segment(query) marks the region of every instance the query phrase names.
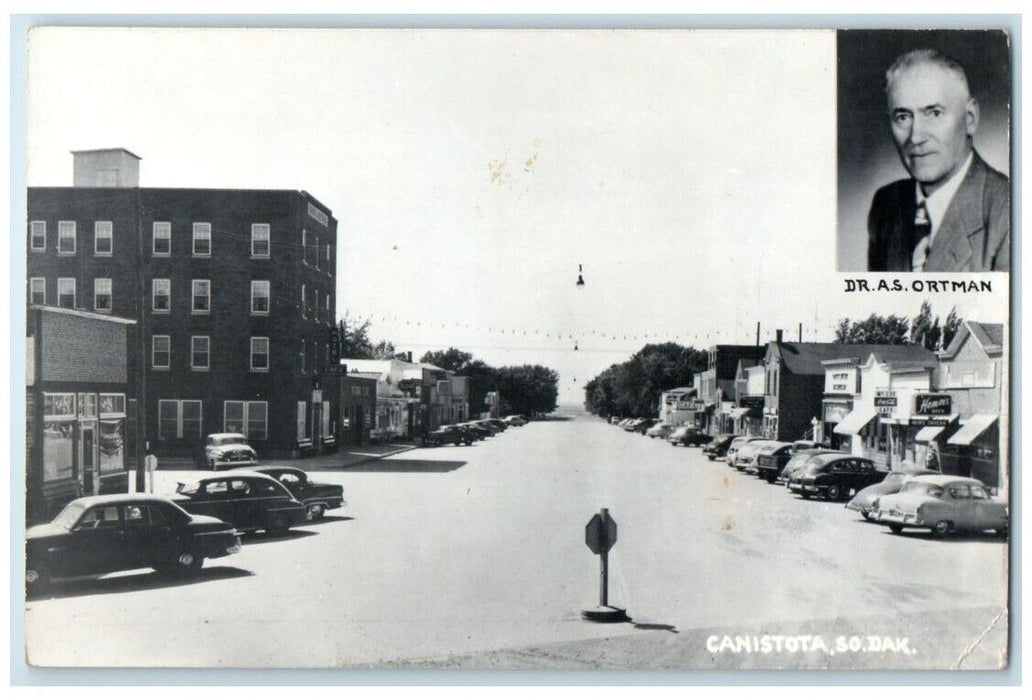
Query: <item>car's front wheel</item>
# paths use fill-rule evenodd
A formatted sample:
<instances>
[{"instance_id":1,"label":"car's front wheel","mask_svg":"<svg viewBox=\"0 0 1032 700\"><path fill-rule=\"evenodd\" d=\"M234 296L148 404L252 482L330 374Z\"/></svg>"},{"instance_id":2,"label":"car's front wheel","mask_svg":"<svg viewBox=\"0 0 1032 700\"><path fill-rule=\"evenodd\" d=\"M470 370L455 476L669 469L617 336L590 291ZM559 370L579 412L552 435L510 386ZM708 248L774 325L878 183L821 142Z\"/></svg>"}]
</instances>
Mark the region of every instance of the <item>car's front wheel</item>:
<instances>
[{"instance_id":1,"label":"car's front wheel","mask_svg":"<svg viewBox=\"0 0 1032 700\"><path fill-rule=\"evenodd\" d=\"M321 504L315 504L310 506L308 510L308 520L317 520L323 517L325 511L325 507Z\"/></svg>"},{"instance_id":2,"label":"car's front wheel","mask_svg":"<svg viewBox=\"0 0 1032 700\"><path fill-rule=\"evenodd\" d=\"M282 514L278 514L273 516L265 530L271 535L282 535L288 532L290 528L290 523L288 518Z\"/></svg>"},{"instance_id":3,"label":"car's front wheel","mask_svg":"<svg viewBox=\"0 0 1032 700\"><path fill-rule=\"evenodd\" d=\"M936 523L933 530L936 535L943 536L948 534L952 529L952 524L948 521L943 520Z\"/></svg>"},{"instance_id":4,"label":"car's front wheel","mask_svg":"<svg viewBox=\"0 0 1032 700\"><path fill-rule=\"evenodd\" d=\"M898 524L890 524L889 527L890 531L895 534L901 534L903 530L902 526Z\"/></svg>"},{"instance_id":5,"label":"car's front wheel","mask_svg":"<svg viewBox=\"0 0 1032 700\"><path fill-rule=\"evenodd\" d=\"M204 558L193 551L189 550L183 550L171 558L166 565L158 568L160 572L172 578L188 578L194 576L199 572L203 565Z\"/></svg>"},{"instance_id":6,"label":"car's front wheel","mask_svg":"<svg viewBox=\"0 0 1032 700\"><path fill-rule=\"evenodd\" d=\"M828 487L826 493L828 499L833 501L837 501L841 500L843 494L843 490L841 486L833 484Z\"/></svg>"},{"instance_id":7,"label":"car's front wheel","mask_svg":"<svg viewBox=\"0 0 1032 700\"><path fill-rule=\"evenodd\" d=\"M27 566L25 573L26 593L30 596L38 595L46 591L50 585L50 577L49 572L45 566L35 564Z\"/></svg>"}]
</instances>

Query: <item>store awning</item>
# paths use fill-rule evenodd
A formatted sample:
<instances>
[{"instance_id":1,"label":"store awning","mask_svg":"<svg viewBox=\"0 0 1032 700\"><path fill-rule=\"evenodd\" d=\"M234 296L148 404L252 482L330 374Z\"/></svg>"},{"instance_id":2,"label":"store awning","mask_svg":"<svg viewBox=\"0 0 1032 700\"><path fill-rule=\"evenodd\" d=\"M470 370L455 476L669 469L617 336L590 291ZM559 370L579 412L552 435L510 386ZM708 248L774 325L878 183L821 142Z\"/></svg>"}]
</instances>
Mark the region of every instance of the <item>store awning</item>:
<instances>
[{"instance_id":1,"label":"store awning","mask_svg":"<svg viewBox=\"0 0 1032 700\"><path fill-rule=\"evenodd\" d=\"M730 417L735 420L737 420L748 414L750 409L747 407L734 407L730 412Z\"/></svg>"},{"instance_id":2,"label":"store awning","mask_svg":"<svg viewBox=\"0 0 1032 700\"><path fill-rule=\"evenodd\" d=\"M954 445L969 445L997 421L998 416L994 414L975 414L965 421L961 428L948 439L947 444Z\"/></svg>"},{"instance_id":3,"label":"store awning","mask_svg":"<svg viewBox=\"0 0 1032 700\"><path fill-rule=\"evenodd\" d=\"M915 435L915 442L920 443L928 443L935 439L945 428L947 426L925 426Z\"/></svg>"},{"instance_id":4,"label":"store awning","mask_svg":"<svg viewBox=\"0 0 1032 700\"><path fill-rule=\"evenodd\" d=\"M834 427L834 433L845 435L855 435L873 419L877 414L877 410L873 407L858 407L848 414Z\"/></svg>"}]
</instances>

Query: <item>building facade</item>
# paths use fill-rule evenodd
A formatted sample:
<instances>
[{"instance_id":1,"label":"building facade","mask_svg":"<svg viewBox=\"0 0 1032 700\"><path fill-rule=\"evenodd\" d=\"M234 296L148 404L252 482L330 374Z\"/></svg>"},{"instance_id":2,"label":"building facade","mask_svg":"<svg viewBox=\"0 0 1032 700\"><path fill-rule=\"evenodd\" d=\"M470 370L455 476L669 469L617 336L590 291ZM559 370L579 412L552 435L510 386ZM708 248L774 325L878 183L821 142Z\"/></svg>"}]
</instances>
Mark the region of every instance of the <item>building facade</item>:
<instances>
[{"instance_id":1,"label":"building facade","mask_svg":"<svg viewBox=\"0 0 1032 700\"><path fill-rule=\"evenodd\" d=\"M329 209L305 191L141 188L138 183L138 158L124 149L74 153L74 186L28 188L28 258L29 302L135 319L128 358L129 379L142 396L146 450L163 458L188 458L209 432L243 432L262 457L296 456L306 445L298 439L297 424L322 426L325 415L335 412L334 399L321 400L322 367L331 364L331 333L336 317L336 276L337 224ZM304 402L306 416L297 414Z\"/></svg>"},{"instance_id":2,"label":"building facade","mask_svg":"<svg viewBox=\"0 0 1032 700\"><path fill-rule=\"evenodd\" d=\"M130 385L127 368L128 331L134 321L118 317L51 307L31 306L28 310L26 344L26 515L29 522L49 521L69 500L85 495L127 491L136 451L134 414L138 403Z\"/></svg>"}]
</instances>

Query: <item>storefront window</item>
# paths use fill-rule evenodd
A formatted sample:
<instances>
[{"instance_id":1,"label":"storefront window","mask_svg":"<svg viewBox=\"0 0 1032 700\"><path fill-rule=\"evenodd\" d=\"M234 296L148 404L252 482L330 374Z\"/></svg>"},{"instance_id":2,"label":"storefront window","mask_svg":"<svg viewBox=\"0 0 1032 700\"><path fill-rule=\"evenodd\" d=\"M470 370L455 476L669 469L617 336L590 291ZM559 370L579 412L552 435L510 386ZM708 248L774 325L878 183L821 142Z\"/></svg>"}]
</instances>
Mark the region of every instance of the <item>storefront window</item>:
<instances>
[{"instance_id":1,"label":"storefront window","mask_svg":"<svg viewBox=\"0 0 1032 700\"><path fill-rule=\"evenodd\" d=\"M100 438L99 449L100 453L99 466L100 474L106 474L125 471L125 419L100 420Z\"/></svg>"},{"instance_id":2,"label":"storefront window","mask_svg":"<svg viewBox=\"0 0 1032 700\"><path fill-rule=\"evenodd\" d=\"M74 420L44 419L43 434L43 477L45 482L60 479L69 479L74 477L74 441L73 437L76 424Z\"/></svg>"}]
</instances>

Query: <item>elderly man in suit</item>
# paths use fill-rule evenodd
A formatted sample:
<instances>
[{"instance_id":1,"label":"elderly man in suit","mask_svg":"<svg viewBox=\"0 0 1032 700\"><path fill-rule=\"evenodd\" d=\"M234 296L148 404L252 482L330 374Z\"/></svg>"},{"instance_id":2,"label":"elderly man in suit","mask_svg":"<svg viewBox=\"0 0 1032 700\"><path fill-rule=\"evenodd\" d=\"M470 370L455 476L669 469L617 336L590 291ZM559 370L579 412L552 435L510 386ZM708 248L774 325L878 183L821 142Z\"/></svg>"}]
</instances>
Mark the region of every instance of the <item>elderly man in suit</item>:
<instances>
[{"instance_id":1,"label":"elderly man in suit","mask_svg":"<svg viewBox=\"0 0 1032 700\"><path fill-rule=\"evenodd\" d=\"M979 121L978 103L971 97L965 70L956 61L934 50L915 50L900 56L886 72L886 89L892 135L903 164L912 177L880 188L874 197L868 219L869 242L868 265L870 271L946 272L953 271L1008 271L1010 255L1010 191L1008 178L987 165L973 148L972 140Z\"/></svg>"}]
</instances>

